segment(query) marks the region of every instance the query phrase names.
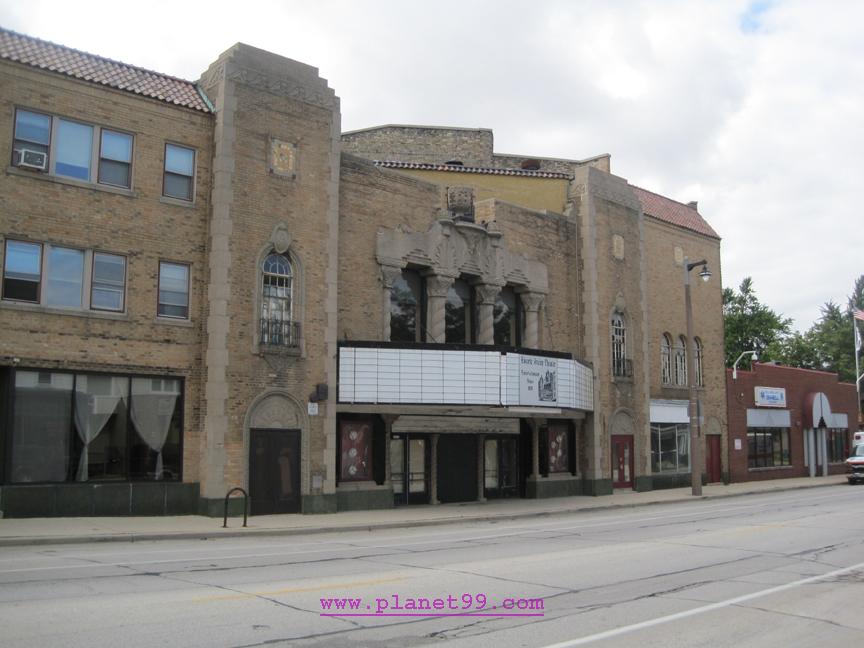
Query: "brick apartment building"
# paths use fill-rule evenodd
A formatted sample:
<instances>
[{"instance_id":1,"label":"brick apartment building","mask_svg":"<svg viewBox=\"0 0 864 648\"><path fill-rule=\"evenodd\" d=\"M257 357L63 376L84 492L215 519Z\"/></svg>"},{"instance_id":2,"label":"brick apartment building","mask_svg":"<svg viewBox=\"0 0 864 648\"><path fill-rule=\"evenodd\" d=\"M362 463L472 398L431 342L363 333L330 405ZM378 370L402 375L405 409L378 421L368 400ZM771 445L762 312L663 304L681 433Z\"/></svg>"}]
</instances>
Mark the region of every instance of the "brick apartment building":
<instances>
[{"instance_id":1,"label":"brick apartment building","mask_svg":"<svg viewBox=\"0 0 864 648\"><path fill-rule=\"evenodd\" d=\"M693 354L707 464L699 467L713 481L728 476L719 238L695 208L636 187L610 173L610 156L570 160L495 153L491 130L393 125L341 134L339 100L314 68L239 43L224 53L193 83L0 29L0 148L10 157L0 183L0 507L7 516L221 513L222 498L235 485L250 490L253 513L326 511L510 497L604 494L615 488L651 489L690 483L687 353ZM694 341L686 340L683 280L685 261L706 260L715 278L693 287Z\"/></svg>"},{"instance_id":2,"label":"brick apartment building","mask_svg":"<svg viewBox=\"0 0 864 648\"><path fill-rule=\"evenodd\" d=\"M751 371L727 369L727 383L730 481L744 481L838 474L846 473L845 460L849 457L852 434L857 430L858 412L856 384L839 382L837 374L789 367L767 363L754 363Z\"/></svg>"}]
</instances>

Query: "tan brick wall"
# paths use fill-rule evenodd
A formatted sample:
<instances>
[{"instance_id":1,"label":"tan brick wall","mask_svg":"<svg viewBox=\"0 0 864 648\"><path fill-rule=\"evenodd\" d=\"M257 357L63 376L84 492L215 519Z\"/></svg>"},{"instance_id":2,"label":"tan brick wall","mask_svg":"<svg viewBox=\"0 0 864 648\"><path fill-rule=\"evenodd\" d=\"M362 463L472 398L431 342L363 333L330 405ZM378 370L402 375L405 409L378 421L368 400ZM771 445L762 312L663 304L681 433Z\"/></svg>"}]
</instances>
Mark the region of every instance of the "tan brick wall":
<instances>
[{"instance_id":1,"label":"tan brick wall","mask_svg":"<svg viewBox=\"0 0 864 648\"><path fill-rule=\"evenodd\" d=\"M380 229L402 227L413 232L425 232L436 219L443 216L442 208L446 201L441 187L405 175L400 172L377 168L368 162L349 155L343 155L341 177L339 257L339 340L380 340L382 328L382 296L383 286L378 262L376 258L376 238Z\"/></svg>"},{"instance_id":2,"label":"tan brick wall","mask_svg":"<svg viewBox=\"0 0 864 648\"><path fill-rule=\"evenodd\" d=\"M691 271L691 296L693 312L694 333L703 343L703 373L705 385L699 396L702 403L704 420L703 433L712 430L722 433L723 470L727 472L726 457L726 408L722 303L722 279L720 261L720 241L673 226L646 216L646 251L648 263L648 293L650 384L651 397L655 399L688 399L688 389L664 386L661 380L661 341L663 333L669 333L675 343L681 335L686 337L686 322L684 298L684 271L682 265L676 264L675 251L676 246L692 262L705 259L713 275L706 284L698 276L699 268Z\"/></svg>"},{"instance_id":3,"label":"tan brick wall","mask_svg":"<svg viewBox=\"0 0 864 648\"><path fill-rule=\"evenodd\" d=\"M440 164L451 161L462 161L465 166L489 166L492 158L493 140L493 132L487 129L441 128L417 126L384 126L342 134L343 151L371 160L416 162Z\"/></svg>"},{"instance_id":4,"label":"tan brick wall","mask_svg":"<svg viewBox=\"0 0 864 648\"><path fill-rule=\"evenodd\" d=\"M200 346L207 267L205 246L209 205L211 117L191 110L4 62L0 67L0 152L9 164L16 106L134 133L132 196L101 190L96 185L80 186L13 169L0 176L0 236L121 254L127 257L126 314L101 316L90 312L63 313L37 307L0 302L0 357L5 365L15 355L22 366L178 375L185 379L186 399L184 427L184 481L198 481L197 449L200 444L200 393L201 379ZM191 267L191 321L173 324L156 319L158 264L160 259L189 263ZM164 147L167 140L197 149L196 203L181 207L161 200Z\"/></svg>"}]
</instances>

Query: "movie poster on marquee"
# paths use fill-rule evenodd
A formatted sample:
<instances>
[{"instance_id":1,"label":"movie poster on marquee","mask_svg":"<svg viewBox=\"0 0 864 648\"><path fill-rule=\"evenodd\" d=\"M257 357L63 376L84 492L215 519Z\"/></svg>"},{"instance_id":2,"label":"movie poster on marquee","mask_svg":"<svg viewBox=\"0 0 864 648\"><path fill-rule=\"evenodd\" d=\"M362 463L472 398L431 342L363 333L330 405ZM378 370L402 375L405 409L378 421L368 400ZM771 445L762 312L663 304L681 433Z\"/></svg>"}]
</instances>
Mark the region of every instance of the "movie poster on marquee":
<instances>
[{"instance_id":1,"label":"movie poster on marquee","mask_svg":"<svg viewBox=\"0 0 864 648\"><path fill-rule=\"evenodd\" d=\"M556 406L558 401L558 368L557 359L553 358L534 356L520 356L519 385L520 404L528 406Z\"/></svg>"}]
</instances>

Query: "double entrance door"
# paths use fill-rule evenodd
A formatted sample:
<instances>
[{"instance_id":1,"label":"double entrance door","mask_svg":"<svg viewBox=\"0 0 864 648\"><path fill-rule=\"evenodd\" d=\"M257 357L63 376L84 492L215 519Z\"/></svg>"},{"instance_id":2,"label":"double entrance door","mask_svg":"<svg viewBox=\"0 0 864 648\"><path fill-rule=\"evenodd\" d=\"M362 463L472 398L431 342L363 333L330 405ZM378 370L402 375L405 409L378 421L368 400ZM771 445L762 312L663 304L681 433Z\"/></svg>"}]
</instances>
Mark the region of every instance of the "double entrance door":
<instances>
[{"instance_id":1,"label":"double entrance door","mask_svg":"<svg viewBox=\"0 0 864 648\"><path fill-rule=\"evenodd\" d=\"M519 437L487 437L481 445L479 436L471 434L452 434L440 433L436 445L436 496L441 503L476 501L481 494L488 498L515 497L519 495ZM396 505L430 503L431 485L431 464L432 440L430 435L410 434L393 435L390 442L390 476Z\"/></svg>"},{"instance_id":2,"label":"double entrance door","mask_svg":"<svg viewBox=\"0 0 864 648\"><path fill-rule=\"evenodd\" d=\"M430 460L428 435L419 435L404 434L392 436L390 443L391 482L394 494L394 500L397 505L404 504L424 504L429 503L429 468Z\"/></svg>"},{"instance_id":3,"label":"double entrance door","mask_svg":"<svg viewBox=\"0 0 864 648\"><path fill-rule=\"evenodd\" d=\"M252 515L261 515L285 513L299 513L301 509L300 478L300 430L266 429L251 429L250 434L250 454L249 481L250 511Z\"/></svg>"}]
</instances>

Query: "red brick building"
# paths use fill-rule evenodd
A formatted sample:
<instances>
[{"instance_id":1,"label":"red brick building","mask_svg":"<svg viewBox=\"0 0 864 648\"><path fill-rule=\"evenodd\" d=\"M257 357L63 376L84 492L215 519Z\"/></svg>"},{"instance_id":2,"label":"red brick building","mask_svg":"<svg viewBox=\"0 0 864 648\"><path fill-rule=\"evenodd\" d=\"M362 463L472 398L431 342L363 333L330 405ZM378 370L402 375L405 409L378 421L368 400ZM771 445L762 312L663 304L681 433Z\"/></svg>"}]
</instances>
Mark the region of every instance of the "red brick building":
<instances>
[{"instance_id":1,"label":"red brick building","mask_svg":"<svg viewBox=\"0 0 864 648\"><path fill-rule=\"evenodd\" d=\"M738 370L736 375L727 368L727 394L730 482L837 474L845 472L844 460L848 457L852 435L857 426L858 411L855 384L839 382L837 374L755 362L751 371Z\"/></svg>"}]
</instances>

